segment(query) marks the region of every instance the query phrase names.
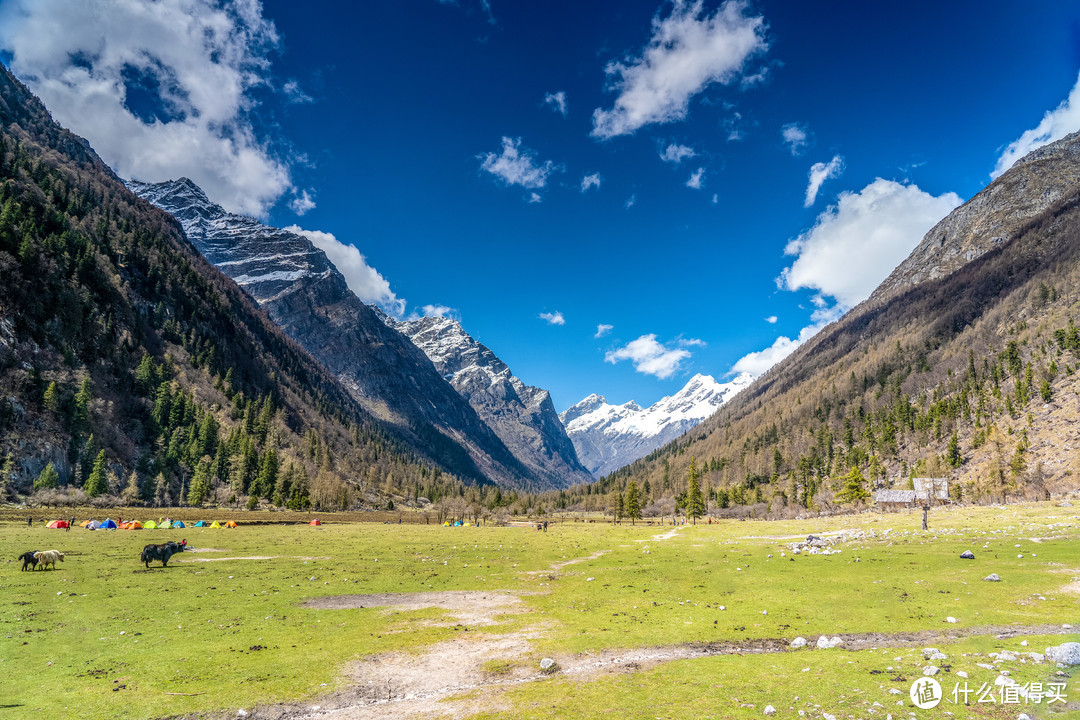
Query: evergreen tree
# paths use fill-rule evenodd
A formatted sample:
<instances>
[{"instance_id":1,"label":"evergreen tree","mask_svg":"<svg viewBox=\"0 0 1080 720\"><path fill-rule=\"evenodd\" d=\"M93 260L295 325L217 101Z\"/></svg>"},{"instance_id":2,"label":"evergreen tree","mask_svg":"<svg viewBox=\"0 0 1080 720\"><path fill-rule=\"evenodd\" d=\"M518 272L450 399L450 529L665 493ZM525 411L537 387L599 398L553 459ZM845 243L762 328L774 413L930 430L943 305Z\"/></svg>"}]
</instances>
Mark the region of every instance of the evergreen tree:
<instances>
[{"instance_id":1,"label":"evergreen tree","mask_svg":"<svg viewBox=\"0 0 1080 720\"><path fill-rule=\"evenodd\" d=\"M947 450L946 457L947 464L952 468L958 468L962 464L963 459L960 453L958 435L955 431L950 439Z\"/></svg>"},{"instance_id":2,"label":"evergreen tree","mask_svg":"<svg viewBox=\"0 0 1080 720\"><path fill-rule=\"evenodd\" d=\"M198 463L192 478L188 492L187 499L188 503L193 506L200 506L209 496L211 492L211 458L206 454Z\"/></svg>"},{"instance_id":3,"label":"evergreen tree","mask_svg":"<svg viewBox=\"0 0 1080 720\"><path fill-rule=\"evenodd\" d=\"M11 482L15 474L15 462L14 457L11 453L7 453L4 460L0 465L0 502L6 501L10 492Z\"/></svg>"},{"instance_id":4,"label":"evergreen tree","mask_svg":"<svg viewBox=\"0 0 1080 720\"><path fill-rule=\"evenodd\" d=\"M85 483L84 489L88 497L96 497L105 494L109 491L106 475L107 470L106 463L106 455L105 450L100 450L96 458L91 472Z\"/></svg>"},{"instance_id":5,"label":"evergreen tree","mask_svg":"<svg viewBox=\"0 0 1080 720\"><path fill-rule=\"evenodd\" d=\"M639 493L636 481L632 480L629 484L626 497L626 515L631 518L633 526L635 520L641 518L641 511Z\"/></svg>"},{"instance_id":6,"label":"evergreen tree","mask_svg":"<svg viewBox=\"0 0 1080 720\"><path fill-rule=\"evenodd\" d=\"M59 483L59 475L51 462L41 472L33 484L33 490L36 491L46 489L54 489L58 487Z\"/></svg>"},{"instance_id":7,"label":"evergreen tree","mask_svg":"<svg viewBox=\"0 0 1080 720\"><path fill-rule=\"evenodd\" d=\"M251 494L264 498L269 499L277 483L278 469L278 462L276 450L272 448L265 452L260 470Z\"/></svg>"},{"instance_id":8,"label":"evergreen tree","mask_svg":"<svg viewBox=\"0 0 1080 720\"><path fill-rule=\"evenodd\" d=\"M694 524L696 524L696 518L704 515L706 510L704 500L698 479L698 474L695 457L691 457L688 474L688 486L685 503L685 508L688 516L693 519Z\"/></svg>"},{"instance_id":9,"label":"evergreen tree","mask_svg":"<svg viewBox=\"0 0 1080 720\"><path fill-rule=\"evenodd\" d=\"M89 404L92 397L89 378L84 378L79 390L74 399L73 424L75 428L81 430L87 427L89 420Z\"/></svg>"},{"instance_id":10,"label":"evergreen tree","mask_svg":"<svg viewBox=\"0 0 1080 720\"><path fill-rule=\"evenodd\" d=\"M857 466L853 466L846 475L842 478L843 482L842 488L836 495L837 501L846 504L852 504L869 500L870 494L866 487L866 481L861 471Z\"/></svg>"},{"instance_id":11,"label":"evergreen tree","mask_svg":"<svg viewBox=\"0 0 1080 720\"><path fill-rule=\"evenodd\" d=\"M138 474L133 469L128 478L125 486L121 493L121 498L125 505L131 506L140 500L140 490Z\"/></svg>"},{"instance_id":12,"label":"evergreen tree","mask_svg":"<svg viewBox=\"0 0 1080 720\"><path fill-rule=\"evenodd\" d=\"M59 409L59 401L60 403L59 392L56 384L54 380L48 386L43 396L43 401L46 408L53 412L57 412Z\"/></svg>"}]
</instances>

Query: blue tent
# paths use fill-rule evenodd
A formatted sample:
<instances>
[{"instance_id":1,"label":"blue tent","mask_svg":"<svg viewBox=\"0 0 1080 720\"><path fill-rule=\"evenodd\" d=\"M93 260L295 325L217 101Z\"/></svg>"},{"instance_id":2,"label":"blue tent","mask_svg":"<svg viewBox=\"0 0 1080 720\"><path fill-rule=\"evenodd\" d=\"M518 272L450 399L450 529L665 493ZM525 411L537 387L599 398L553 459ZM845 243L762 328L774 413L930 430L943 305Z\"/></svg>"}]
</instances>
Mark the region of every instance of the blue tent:
<instances>
[{"instance_id":1,"label":"blue tent","mask_svg":"<svg viewBox=\"0 0 1080 720\"><path fill-rule=\"evenodd\" d=\"M117 529L116 523L112 520L107 518L105 521L100 524L98 529Z\"/></svg>"},{"instance_id":2,"label":"blue tent","mask_svg":"<svg viewBox=\"0 0 1080 720\"><path fill-rule=\"evenodd\" d=\"M205 522L200 520L201 521L196 522L194 526L195 527L206 527L206 523Z\"/></svg>"},{"instance_id":3,"label":"blue tent","mask_svg":"<svg viewBox=\"0 0 1080 720\"><path fill-rule=\"evenodd\" d=\"M176 521L172 521L172 528L183 528L187 526L182 522L184 521L177 520Z\"/></svg>"}]
</instances>

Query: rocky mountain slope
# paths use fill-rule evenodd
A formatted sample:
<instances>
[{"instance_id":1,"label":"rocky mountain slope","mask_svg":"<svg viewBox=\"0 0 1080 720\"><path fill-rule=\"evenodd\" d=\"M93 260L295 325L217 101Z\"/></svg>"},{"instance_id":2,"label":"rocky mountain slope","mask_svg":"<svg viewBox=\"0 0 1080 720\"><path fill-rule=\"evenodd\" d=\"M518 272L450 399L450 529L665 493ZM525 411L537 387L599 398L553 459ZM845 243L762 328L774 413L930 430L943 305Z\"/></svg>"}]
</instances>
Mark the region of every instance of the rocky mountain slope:
<instances>
[{"instance_id":1,"label":"rocky mountain slope","mask_svg":"<svg viewBox=\"0 0 1080 720\"><path fill-rule=\"evenodd\" d=\"M207 259L246 290L268 312L269 316L338 378L358 402L375 415L394 424L418 453L432 457L448 472L514 487L545 488L549 479L535 476L513 454L413 343L381 321L376 310L360 301L322 251L301 235L266 225L252 218L229 213L213 202L189 179L152 184L128 182L133 191L178 219L191 242Z\"/></svg>"},{"instance_id":2,"label":"rocky mountain slope","mask_svg":"<svg viewBox=\"0 0 1080 720\"><path fill-rule=\"evenodd\" d=\"M384 314L385 321L408 338L428 356L438 371L469 403L488 426L492 428L509 449L532 473L549 487L565 487L592 479L581 464L547 390L526 385L488 348L467 334L456 320L443 317L431 317L402 322L395 321Z\"/></svg>"},{"instance_id":3,"label":"rocky mountain slope","mask_svg":"<svg viewBox=\"0 0 1080 720\"><path fill-rule=\"evenodd\" d=\"M0 502L37 490L47 503L66 493L75 501L119 495L125 503L267 502L294 507L350 507L366 499L355 478L372 478L393 495L407 483L435 493L434 469L361 407L322 366L267 319L247 295L191 248L175 219L131 194L84 141L55 124L46 109L5 69L0 71ZM464 489L453 477L442 476L442 491Z\"/></svg>"},{"instance_id":4,"label":"rocky mountain slope","mask_svg":"<svg viewBox=\"0 0 1080 720\"><path fill-rule=\"evenodd\" d=\"M632 401L619 406L608 404L603 396L593 394L563 412L560 417L582 463L596 476L604 476L648 454L694 428L752 382L752 376L743 373L729 383L717 383L712 376L697 374L675 395L663 398L644 410Z\"/></svg>"},{"instance_id":5,"label":"rocky mountain slope","mask_svg":"<svg viewBox=\"0 0 1080 720\"><path fill-rule=\"evenodd\" d=\"M657 487L684 487L691 458L705 471L703 480L716 504L750 506L753 513L790 514L860 502L861 490L904 483L911 474L949 477L954 498L984 501L1043 496L1076 489L1080 468L1073 455L1080 444L1075 376L1080 369L1080 182L1080 134L1075 134L1033 152L935 227L871 298L822 331L762 377L693 432L606 479L601 491L623 486L631 480Z\"/></svg>"}]
</instances>

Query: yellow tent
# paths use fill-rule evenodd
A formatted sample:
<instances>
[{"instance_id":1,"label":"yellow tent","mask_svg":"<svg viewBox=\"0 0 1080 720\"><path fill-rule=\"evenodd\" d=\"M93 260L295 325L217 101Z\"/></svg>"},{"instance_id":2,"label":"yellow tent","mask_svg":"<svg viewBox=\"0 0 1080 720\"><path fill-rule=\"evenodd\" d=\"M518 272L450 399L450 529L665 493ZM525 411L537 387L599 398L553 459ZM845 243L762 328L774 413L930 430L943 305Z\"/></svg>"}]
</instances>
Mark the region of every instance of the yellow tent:
<instances>
[{"instance_id":1,"label":"yellow tent","mask_svg":"<svg viewBox=\"0 0 1080 720\"><path fill-rule=\"evenodd\" d=\"M150 520L142 524L144 529L155 529L158 527L154 520Z\"/></svg>"},{"instance_id":2,"label":"yellow tent","mask_svg":"<svg viewBox=\"0 0 1080 720\"><path fill-rule=\"evenodd\" d=\"M216 521L215 521L208 527L213 528L220 529L221 525Z\"/></svg>"}]
</instances>

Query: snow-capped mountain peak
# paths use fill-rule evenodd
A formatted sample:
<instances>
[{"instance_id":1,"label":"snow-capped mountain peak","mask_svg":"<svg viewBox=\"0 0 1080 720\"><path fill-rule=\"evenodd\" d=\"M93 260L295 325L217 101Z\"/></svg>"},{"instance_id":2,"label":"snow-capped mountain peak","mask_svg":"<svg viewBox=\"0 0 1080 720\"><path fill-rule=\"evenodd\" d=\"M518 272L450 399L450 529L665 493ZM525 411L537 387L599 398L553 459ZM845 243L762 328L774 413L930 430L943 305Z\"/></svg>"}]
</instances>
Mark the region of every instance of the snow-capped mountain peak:
<instances>
[{"instance_id":1,"label":"snow-capped mountain peak","mask_svg":"<svg viewBox=\"0 0 1080 720\"><path fill-rule=\"evenodd\" d=\"M663 398L648 408L642 409L633 401L620 405L610 405L602 395L593 394L563 412L560 416L583 464L596 476L606 475L646 455L694 427L711 415L725 402L754 381L753 376L743 373L727 383L719 383L711 375L697 374L677 393Z\"/></svg>"}]
</instances>

